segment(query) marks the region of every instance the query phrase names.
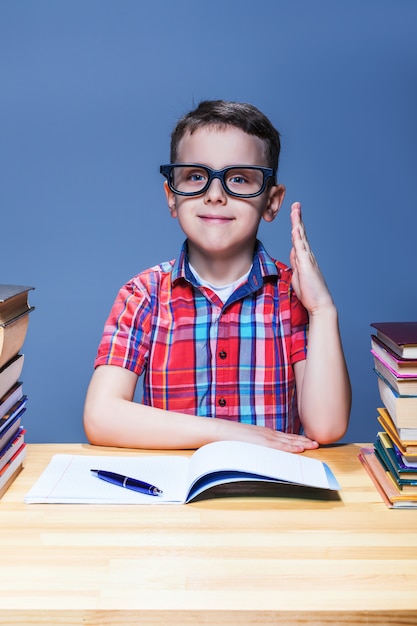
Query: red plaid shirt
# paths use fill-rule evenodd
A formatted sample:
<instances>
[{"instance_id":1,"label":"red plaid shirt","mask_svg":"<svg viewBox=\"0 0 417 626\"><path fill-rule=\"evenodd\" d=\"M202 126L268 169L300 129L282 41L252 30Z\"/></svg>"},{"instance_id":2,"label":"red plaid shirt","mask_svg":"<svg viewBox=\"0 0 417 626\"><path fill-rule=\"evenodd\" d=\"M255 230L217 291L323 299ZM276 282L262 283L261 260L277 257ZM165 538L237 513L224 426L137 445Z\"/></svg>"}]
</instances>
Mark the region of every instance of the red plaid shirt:
<instances>
[{"instance_id":1,"label":"red plaid shirt","mask_svg":"<svg viewBox=\"0 0 417 626\"><path fill-rule=\"evenodd\" d=\"M291 270L285 265L269 257L262 244L258 241L251 272L247 280L241 284L224 304L211 289L199 285L189 268L186 242L177 260L160 264L137 275L120 290L105 326L94 366L113 365L129 369L139 376L144 373L143 403L163 409L209 417L219 417L251 424L264 425L280 431L299 433L301 429L297 407L293 363L306 358L308 315L291 288Z\"/></svg>"}]
</instances>

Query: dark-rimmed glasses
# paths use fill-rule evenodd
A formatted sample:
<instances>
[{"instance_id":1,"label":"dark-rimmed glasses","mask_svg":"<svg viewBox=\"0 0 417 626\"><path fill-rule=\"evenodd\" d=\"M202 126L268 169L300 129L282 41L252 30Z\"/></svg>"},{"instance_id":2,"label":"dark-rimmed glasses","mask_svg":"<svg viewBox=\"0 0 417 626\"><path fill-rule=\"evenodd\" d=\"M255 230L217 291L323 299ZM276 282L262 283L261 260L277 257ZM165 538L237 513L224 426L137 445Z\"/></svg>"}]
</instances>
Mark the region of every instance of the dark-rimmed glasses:
<instances>
[{"instance_id":1,"label":"dark-rimmed glasses","mask_svg":"<svg viewBox=\"0 0 417 626\"><path fill-rule=\"evenodd\" d=\"M221 170L216 170L200 164L169 164L160 166L160 173L166 177L170 190L177 194L185 196L196 196L206 192L214 178L219 178L226 193L236 197L247 198L255 197L263 193L269 180L273 178L273 184L276 184L276 169L259 166L241 165L229 166Z\"/></svg>"}]
</instances>

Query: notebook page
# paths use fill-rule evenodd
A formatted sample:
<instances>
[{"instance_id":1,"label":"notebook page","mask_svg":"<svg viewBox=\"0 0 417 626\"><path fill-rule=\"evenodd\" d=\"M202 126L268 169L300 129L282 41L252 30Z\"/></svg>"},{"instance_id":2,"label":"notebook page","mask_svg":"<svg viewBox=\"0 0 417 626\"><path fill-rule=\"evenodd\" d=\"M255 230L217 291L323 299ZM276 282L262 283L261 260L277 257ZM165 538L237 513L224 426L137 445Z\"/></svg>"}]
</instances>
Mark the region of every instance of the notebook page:
<instances>
[{"instance_id":1,"label":"notebook page","mask_svg":"<svg viewBox=\"0 0 417 626\"><path fill-rule=\"evenodd\" d=\"M25 503L58 503L115 504L160 504L166 502L184 502L186 490L186 480L189 458L178 456L126 457L71 455L58 454L52 457L51 461L43 473L25 497ZM91 473L91 469L107 470L145 481L163 490L163 496L151 496L107 483Z\"/></svg>"},{"instance_id":2,"label":"notebook page","mask_svg":"<svg viewBox=\"0 0 417 626\"><path fill-rule=\"evenodd\" d=\"M239 471L262 475L276 480L285 481L297 484L321 488L336 488L329 483L325 465L319 460L296 454L276 450L255 444L241 442L225 441L208 444L196 451L190 461L188 480L189 485L193 484L198 478L212 471Z\"/></svg>"}]
</instances>

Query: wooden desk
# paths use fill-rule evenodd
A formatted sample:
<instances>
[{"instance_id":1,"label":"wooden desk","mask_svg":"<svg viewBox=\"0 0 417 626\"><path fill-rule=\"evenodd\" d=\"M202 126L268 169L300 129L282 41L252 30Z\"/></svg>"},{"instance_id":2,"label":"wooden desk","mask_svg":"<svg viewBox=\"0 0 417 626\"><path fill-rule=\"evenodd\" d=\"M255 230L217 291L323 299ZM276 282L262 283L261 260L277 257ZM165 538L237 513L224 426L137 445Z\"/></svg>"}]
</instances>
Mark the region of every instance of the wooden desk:
<instances>
[{"instance_id":1,"label":"wooden desk","mask_svg":"<svg viewBox=\"0 0 417 626\"><path fill-rule=\"evenodd\" d=\"M250 624L403 624L417 624L417 511L387 510L357 458L359 446L351 444L307 453L328 462L342 486L340 497L323 499L314 491L308 498L295 497L292 491L279 498L266 494L254 498L243 496L203 500L187 505L111 506L105 505L24 505L22 499L54 453L121 454L120 450L79 445L29 445L25 469L0 502L0 624L99 625L124 624L193 626L199 624L245 625ZM130 450L124 454L139 454Z\"/></svg>"}]
</instances>

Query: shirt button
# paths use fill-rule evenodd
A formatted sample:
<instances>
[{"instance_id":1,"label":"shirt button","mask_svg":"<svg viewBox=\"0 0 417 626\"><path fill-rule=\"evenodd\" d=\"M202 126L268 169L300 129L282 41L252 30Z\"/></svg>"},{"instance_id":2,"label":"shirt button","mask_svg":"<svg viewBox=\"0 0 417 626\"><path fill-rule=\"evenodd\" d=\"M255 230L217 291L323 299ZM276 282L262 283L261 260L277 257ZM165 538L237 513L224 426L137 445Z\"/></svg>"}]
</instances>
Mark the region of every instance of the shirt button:
<instances>
[{"instance_id":1,"label":"shirt button","mask_svg":"<svg viewBox=\"0 0 417 626\"><path fill-rule=\"evenodd\" d=\"M223 407L226 406L226 402L225 398L221 397L218 401L219 406Z\"/></svg>"},{"instance_id":2,"label":"shirt button","mask_svg":"<svg viewBox=\"0 0 417 626\"><path fill-rule=\"evenodd\" d=\"M227 355L227 353L223 350L219 352L219 357L222 359L226 359Z\"/></svg>"}]
</instances>

